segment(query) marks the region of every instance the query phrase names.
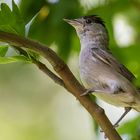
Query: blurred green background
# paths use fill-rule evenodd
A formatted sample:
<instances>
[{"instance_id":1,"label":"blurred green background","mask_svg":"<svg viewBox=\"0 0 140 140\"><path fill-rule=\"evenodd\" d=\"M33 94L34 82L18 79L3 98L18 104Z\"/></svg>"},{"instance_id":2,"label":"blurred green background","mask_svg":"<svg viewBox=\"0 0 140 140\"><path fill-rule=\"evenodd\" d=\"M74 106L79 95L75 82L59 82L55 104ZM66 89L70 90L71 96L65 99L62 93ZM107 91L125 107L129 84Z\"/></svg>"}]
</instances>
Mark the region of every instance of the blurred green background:
<instances>
[{"instance_id":1,"label":"blurred green background","mask_svg":"<svg viewBox=\"0 0 140 140\"><path fill-rule=\"evenodd\" d=\"M66 140L93 140L97 139L102 140L104 135L95 130L95 126L92 119L87 112L79 103L76 99L61 87L52 82L50 79L35 66L33 64L20 62L3 65L0 65L0 140ZM110 39L110 48L115 56L130 70L131 70L137 79L135 82L136 86L140 86L140 10L140 0L16 0L15 2L17 3L26 26L30 24L30 29L26 28L26 36L46 44L58 53L58 54L70 67L75 76L80 80L78 70L78 56L80 48L79 41L73 28L62 20L64 18L75 18L86 15L96 14L103 18L109 31ZM140 140L140 118L136 112L131 112L126 121L123 122L118 130L124 139L129 140ZM111 106L106 105L110 112L106 111L108 115L113 121L116 120L122 111ZM11 8L11 0L0 0L0 3L7 3ZM117 109L117 113L113 111Z\"/></svg>"}]
</instances>

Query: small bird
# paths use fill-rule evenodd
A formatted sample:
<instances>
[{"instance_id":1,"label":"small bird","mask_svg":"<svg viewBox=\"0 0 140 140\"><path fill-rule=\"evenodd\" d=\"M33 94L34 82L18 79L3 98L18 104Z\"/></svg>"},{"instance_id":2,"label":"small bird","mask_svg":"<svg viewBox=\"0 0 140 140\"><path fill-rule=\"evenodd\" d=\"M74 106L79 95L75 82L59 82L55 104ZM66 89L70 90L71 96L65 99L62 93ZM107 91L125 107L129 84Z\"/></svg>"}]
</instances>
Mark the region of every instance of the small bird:
<instances>
[{"instance_id":1,"label":"small bird","mask_svg":"<svg viewBox=\"0 0 140 140\"><path fill-rule=\"evenodd\" d=\"M114 127L118 126L119 123L123 118L132 108L139 112L140 112L140 93L132 83L135 78L133 74L122 64L113 56L109 49L109 37L107 29L104 22L99 16L95 15L89 15L91 16L86 16L75 19L63 19L67 22L74 27L80 40L81 47L80 50L79 60L80 76L83 83L87 90L86 92L81 95L86 95L92 93L92 94L108 103L118 107L124 107L125 111L117 121L114 125Z\"/></svg>"}]
</instances>

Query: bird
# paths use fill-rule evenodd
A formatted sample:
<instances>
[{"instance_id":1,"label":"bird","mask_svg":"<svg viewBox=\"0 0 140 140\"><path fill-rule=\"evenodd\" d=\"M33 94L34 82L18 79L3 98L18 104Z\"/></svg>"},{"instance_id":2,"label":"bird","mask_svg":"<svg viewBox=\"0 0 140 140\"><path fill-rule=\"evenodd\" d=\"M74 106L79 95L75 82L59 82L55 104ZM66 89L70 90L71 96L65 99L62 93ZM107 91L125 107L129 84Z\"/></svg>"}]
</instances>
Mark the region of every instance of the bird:
<instances>
[{"instance_id":1,"label":"bird","mask_svg":"<svg viewBox=\"0 0 140 140\"><path fill-rule=\"evenodd\" d=\"M118 59L114 57L109 48L109 34L104 21L103 19L96 15L87 15L89 16L84 16L79 18L73 19L64 19L64 22L65 21L75 28L75 29L80 41L79 67L81 81L86 88L87 90L80 96L84 96L88 94L92 94L106 102L117 107L122 107L126 110L124 112L114 125L114 127L120 126L119 125L120 121L122 120L131 109L133 109L139 112L140 112L140 95L139 91L135 86L133 83L135 76L121 63L120 63Z\"/></svg>"}]
</instances>

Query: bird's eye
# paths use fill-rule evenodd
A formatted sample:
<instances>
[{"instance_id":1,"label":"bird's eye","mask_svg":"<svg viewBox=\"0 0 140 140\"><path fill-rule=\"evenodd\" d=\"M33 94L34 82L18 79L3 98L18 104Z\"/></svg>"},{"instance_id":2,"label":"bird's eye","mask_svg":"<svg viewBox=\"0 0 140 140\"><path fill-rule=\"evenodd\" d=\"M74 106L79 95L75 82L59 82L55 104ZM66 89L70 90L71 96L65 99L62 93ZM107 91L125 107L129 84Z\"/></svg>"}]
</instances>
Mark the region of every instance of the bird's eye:
<instances>
[{"instance_id":1,"label":"bird's eye","mask_svg":"<svg viewBox=\"0 0 140 140\"><path fill-rule=\"evenodd\" d=\"M91 19L86 19L86 23L88 24L92 23Z\"/></svg>"}]
</instances>

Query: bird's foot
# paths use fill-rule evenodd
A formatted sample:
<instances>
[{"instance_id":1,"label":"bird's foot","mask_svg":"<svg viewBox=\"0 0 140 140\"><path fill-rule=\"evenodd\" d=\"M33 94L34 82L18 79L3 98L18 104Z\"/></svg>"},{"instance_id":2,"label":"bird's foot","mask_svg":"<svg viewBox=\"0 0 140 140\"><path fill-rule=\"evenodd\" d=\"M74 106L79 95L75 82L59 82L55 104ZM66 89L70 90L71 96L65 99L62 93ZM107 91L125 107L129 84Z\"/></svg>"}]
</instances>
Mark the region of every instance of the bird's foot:
<instances>
[{"instance_id":1,"label":"bird's foot","mask_svg":"<svg viewBox=\"0 0 140 140\"><path fill-rule=\"evenodd\" d=\"M111 90L107 88L106 89L101 87L96 87L88 89L84 92L84 93L79 96L84 96L88 94L90 94L94 92L103 93L109 93L110 94L114 92L114 91Z\"/></svg>"},{"instance_id":2,"label":"bird's foot","mask_svg":"<svg viewBox=\"0 0 140 140\"><path fill-rule=\"evenodd\" d=\"M119 128L119 124L114 124L113 127L115 130L118 126ZM101 128L100 132L103 133L104 132Z\"/></svg>"},{"instance_id":3,"label":"bird's foot","mask_svg":"<svg viewBox=\"0 0 140 140\"><path fill-rule=\"evenodd\" d=\"M131 109L131 107L125 107L125 111L121 116L116 122L113 126L114 129L116 129L119 125L120 122L124 117ZM103 133L105 131L101 130L99 131ZM106 135L103 137L107 138Z\"/></svg>"},{"instance_id":4,"label":"bird's foot","mask_svg":"<svg viewBox=\"0 0 140 140\"><path fill-rule=\"evenodd\" d=\"M115 124L114 123L113 128L115 128L119 127L119 124Z\"/></svg>"},{"instance_id":5,"label":"bird's foot","mask_svg":"<svg viewBox=\"0 0 140 140\"><path fill-rule=\"evenodd\" d=\"M126 115L131 109L131 107L125 107L125 111L124 112L121 116L116 122L113 126L114 128L118 127L120 122Z\"/></svg>"},{"instance_id":6,"label":"bird's foot","mask_svg":"<svg viewBox=\"0 0 140 140\"><path fill-rule=\"evenodd\" d=\"M88 88L85 92L80 95L80 96L84 96L92 93L93 92L95 92L95 89L93 88L89 89Z\"/></svg>"}]
</instances>

